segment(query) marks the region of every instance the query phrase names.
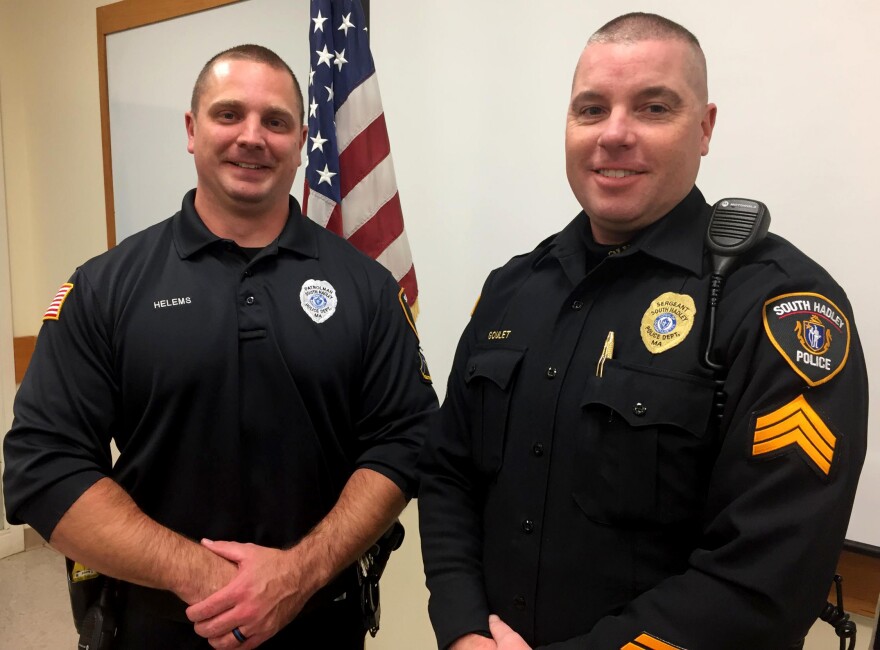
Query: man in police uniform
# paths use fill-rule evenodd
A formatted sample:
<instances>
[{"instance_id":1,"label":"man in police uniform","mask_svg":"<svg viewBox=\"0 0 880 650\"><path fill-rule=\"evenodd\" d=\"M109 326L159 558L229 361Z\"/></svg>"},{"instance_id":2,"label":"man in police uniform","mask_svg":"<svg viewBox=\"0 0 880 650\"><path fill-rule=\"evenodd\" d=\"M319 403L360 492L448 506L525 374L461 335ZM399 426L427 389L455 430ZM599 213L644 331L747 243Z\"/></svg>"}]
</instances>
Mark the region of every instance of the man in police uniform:
<instances>
[{"instance_id":1,"label":"man in police uniform","mask_svg":"<svg viewBox=\"0 0 880 650\"><path fill-rule=\"evenodd\" d=\"M701 157L708 153L717 108L708 102L705 60L696 38L682 27L656 15L632 14L613 20L590 38L575 71L566 129L567 176L583 211L564 230L491 274L459 344L439 420L424 450L420 495L421 529L432 620L440 648L518 650L524 648L779 650L799 645L824 604L846 528L865 451L867 400L866 368L845 293L821 267L773 234L741 259L723 289L708 364L706 356L711 258L704 246L710 209L694 185ZM722 380L727 403L715 408L716 380Z\"/></svg>"},{"instance_id":2,"label":"man in police uniform","mask_svg":"<svg viewBox=\"0 0 880 650\"><path fill-rule=\"evenodd\" d=\"M131 237L78 269L48 310L32 362L16 399L14 424L5 441L5 489L10 522L29 522L62 553L99 572L123 580L121 622L115 647L137 648L362 648L364 635L353 563L392 523L414 487L415 461L435 398L429 377L421 375L419 344L403 294L387 271L339 238L304 218L290 192L306 136L301 91L291 71L276 54L259 46L239 46L212 58L199 76L186 122L189 150L194 156L199 181L174 217ZM110 437L115 439L122 456L111 466Z\"/></svg>"}]
</instances>

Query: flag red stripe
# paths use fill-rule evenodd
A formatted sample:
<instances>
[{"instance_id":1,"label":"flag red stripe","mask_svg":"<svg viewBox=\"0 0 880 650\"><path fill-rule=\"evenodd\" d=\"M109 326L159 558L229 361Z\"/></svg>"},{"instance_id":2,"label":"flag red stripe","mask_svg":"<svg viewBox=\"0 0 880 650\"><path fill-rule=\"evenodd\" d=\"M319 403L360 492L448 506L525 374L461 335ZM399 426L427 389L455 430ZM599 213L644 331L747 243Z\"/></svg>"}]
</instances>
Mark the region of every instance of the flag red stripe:
<instances>
[{"instance_id":1,"label":"flag red stripe","mask_svg":"<svg viewBox=\"0 0 880 650\"><path fill-rule=\"evenodd\" d=\"M308 181L305 181L304 184L303 195L302 210L302 214L308 216L308 202L310 191Z\"/></svg>"},{"instance_id":2,"label":"flag red stripe","mask_svg":"<svg viewBox=\"0 0 880 650\"><path fill-rule=\"evenodd\" d=\"M404 226L399 194L396 194L365 223L356 231L350 235L348 239L355 247L374 258L379 256L387 247L403 233Z\"/></svg>"},{"instance_id":3,"label":"flag red stripe","mask_svg":"<svg viewBox=\"0 0 880 650\"><path fill-rule=\"evenodd\" d=\"M342 236L342 216L340 206L336 205L333 209L325 228L338 235Z\"/></svg>"},{"instance_id":4,"label":"flag red stripe","mask_svg":"<svg viewBox=\"0 0 880 650\"><path fill-rule=\"evenodd\" d=\"M386 158L390 153L390 144L387 131L384 113L382 113L365 129L359 134L339 156L340 178L340 189L343 200L352 188L363 180L377 164Z\"/></svg>"},{"instance_id":5,"label":"flag red stripe","mask_svg":"<svg viewBox=\"0 0 880 650\"><path fill-rule=\"evenodd\" d=\"M414 266L411 266L409 271L399 280L399 285L404 289L407 300L410 305L414 305L418 297L418 290Z\"/></svg>"}]
</instances>

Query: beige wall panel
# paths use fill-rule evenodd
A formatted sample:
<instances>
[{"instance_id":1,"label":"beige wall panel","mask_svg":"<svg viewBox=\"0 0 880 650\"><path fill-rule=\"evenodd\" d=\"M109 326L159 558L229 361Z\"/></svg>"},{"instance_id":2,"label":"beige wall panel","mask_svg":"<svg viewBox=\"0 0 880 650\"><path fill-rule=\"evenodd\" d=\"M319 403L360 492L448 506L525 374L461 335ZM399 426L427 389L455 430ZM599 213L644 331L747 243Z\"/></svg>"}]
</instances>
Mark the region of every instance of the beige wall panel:
<instances>
[{"instance_id":1,"label":"beige wall panel","mask_svg":"<svg viewBox=\"0 0 880 650\"><path fill-rule=\"evenodd\" d=\"M37 334L43 312L59 286L83 260L106 249L96 43L95 7L109 3L96 0L0 0L0 106L4 129L3 152L6 174L14 334L20 336Z\"/></svg>"}]
</instances>

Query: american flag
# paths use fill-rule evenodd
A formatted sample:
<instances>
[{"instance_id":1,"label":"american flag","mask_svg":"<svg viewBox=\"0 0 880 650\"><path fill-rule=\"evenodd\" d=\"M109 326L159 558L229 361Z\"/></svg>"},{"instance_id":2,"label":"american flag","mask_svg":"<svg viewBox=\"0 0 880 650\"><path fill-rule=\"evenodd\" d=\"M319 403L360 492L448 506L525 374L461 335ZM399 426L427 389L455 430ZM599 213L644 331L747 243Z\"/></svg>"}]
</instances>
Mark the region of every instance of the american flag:
<instances>
[{"instance_id":1,"label":"american flag","mask_svg":"<svg viewBox=\"0 0 880 650\"><path fill-rule=\"evenodd\" d=\"M309 26L310 66L308 89L308 154L303 205L304 211L312 220L347 239L357 248L377 260L389 270L403 289L412 311L417 314L418 289L409 246L405 231L375 67L369 46L364 12L358 0L311 0L311 21Z\"/></svg>"}]
</instances>

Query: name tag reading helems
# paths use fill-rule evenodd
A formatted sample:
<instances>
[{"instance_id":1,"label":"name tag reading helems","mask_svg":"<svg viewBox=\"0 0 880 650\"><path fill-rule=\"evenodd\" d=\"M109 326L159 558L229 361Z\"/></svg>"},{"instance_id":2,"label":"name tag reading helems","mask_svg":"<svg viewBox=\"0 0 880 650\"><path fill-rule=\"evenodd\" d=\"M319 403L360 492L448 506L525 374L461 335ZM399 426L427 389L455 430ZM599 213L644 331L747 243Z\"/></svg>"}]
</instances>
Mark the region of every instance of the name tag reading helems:
<instances>
[{"instance_id":1,"label":"name tag reading helems","mask_svg":"<svg viewBox=\"0 0 880 650\"><path fill-rule=\"evenodd\" d=\"M322 280L308 279L302 286L300 293L300 302L305 313L316 323L323 323L334 314L337 306L337 296L334 287L328 282Z\"/></svg>"},{"instance_id":2,"label":"name tag reading helems","mask_svg":"<svg viewBox=\"0 0 880 650\"><path fill-rule=\"evenodd\" d=\"M849 320L835 304L822 295L814 293L793 293L778 296L765 303L763 317L765 330L770 341L792 368L811 386L817 386L828 381L843 368L848 357L850 334Z\"/></svg>"}]
</instances>

